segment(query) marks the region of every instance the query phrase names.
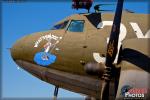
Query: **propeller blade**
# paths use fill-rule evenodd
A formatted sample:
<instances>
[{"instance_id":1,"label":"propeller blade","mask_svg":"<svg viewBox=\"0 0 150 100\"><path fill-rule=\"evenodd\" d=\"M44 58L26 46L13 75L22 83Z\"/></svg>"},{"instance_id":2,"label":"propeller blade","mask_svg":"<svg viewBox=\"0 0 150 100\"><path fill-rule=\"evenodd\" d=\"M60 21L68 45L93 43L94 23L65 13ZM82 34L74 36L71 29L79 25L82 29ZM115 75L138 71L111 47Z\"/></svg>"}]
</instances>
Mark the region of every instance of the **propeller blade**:
<instances>
[{"instance_id":1,"label":"propeller blade","mask_svg":"<svg viewBox=\"0 0 150 100\"><path fill-rule=\"evenodd\" d=\"M117 50L118 46L118 42L120 30L121 17L122 17L123 4L124 0L118 0L116 11L114 19L113 24L111 31L109 42L107 46L106 61L106 66L108 67L112 66L112 64L115 59L117 52L118 48Z\"/></svg>"},{"instance_id":2,"label":"propeller blade","mask_svg":"<svg viewBox=\"0 0 150 100\"><path fill-rule=\"evenodd\" d=\"M120 31L120 27L122 12L123 8L123 4L124 0L118 0L117 5L117 6L114 18L113 25L111 31L109 42L107 46L106 61L105 66L106 64L106 69L105 69L106 71L104 75L104 81L102 85L101 98L100 96L101 100L109 100L109 84L111 77L112 70L113 64L113 60L114 62L117 52L119 35Z\"/></svg>"}]
</instances>

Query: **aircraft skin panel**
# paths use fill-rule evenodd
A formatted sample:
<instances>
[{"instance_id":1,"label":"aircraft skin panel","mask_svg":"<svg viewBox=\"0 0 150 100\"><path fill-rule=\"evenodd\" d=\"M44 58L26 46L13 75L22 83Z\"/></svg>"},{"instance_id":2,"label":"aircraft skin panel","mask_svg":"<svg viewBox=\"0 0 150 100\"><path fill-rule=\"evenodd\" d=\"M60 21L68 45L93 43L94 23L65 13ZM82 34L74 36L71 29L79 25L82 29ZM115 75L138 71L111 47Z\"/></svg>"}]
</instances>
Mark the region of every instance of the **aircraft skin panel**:
<instances>
[{"instance_id":1,"label":"aircraft skin panel","mask_svg":"<svg viewBox=\"0 0 150 100\"><path fill-rule=\"evenodd\" d=\"M96 61L93 56L93 53L99 53L100 56L104 54L105 54L106 49L107 45L107 36L108 38L110 32L109 31L111 28L111 22L107 23L110 25L107 25L100 29L96 29L88 20L84 14L75 14L63 20L73 20L71 19L78 20L85 20L85 31L80 39L80 37L76 36L76 38L70 37L74 34L83 34L78 32L70 33L71 34L67 36L67 34L69 34L66 30L50 30L43 32L39 32L26 36L19 40L15 43L11 50L12 57L16 60L19 59L30 62L35 63L33 60L34 56L36 53L41 51L44 47L44 46L47 42L46 40L42 40L39 44L38 47L34 47L36 42L40 39L40 37L46 36L51 33L52 34L59 37L63 37L53 50L52 53L56 55L58 57L57 58L56 62L48 66L51 69L55 69L75 74L83 75L87 76L86 72L84 70L83 65L79 62L83 60L86 64L90 61ZM140 29L142 29L142 33L139 34L145 34L148 30L146 29L150 29L147 27L148 20L148 16L150 15L138 14L132 14L124 12L123 14L127 17L123 18L122 21L127 30L127 34L125 38L125 40L129 38L137 38L137 37L129 22L132 22L137 23ZM112 21L113 19L113 14L102 14L102 21ZM74 43L75 44L68 42L72 40L73 41L78 41ZM130 18L131 16L138 17L137 19ZM78 42L79 39L82 43ZM69 50L66 53L65 50ZM70 39L69 41L66 39ZM80 40L84 39L83 40L83 41ZM79 57L76 56L79 55ZM75 49L77 48L78 50ZM63 66L66 65L68 66Z\"/></svg>"},{"instance_id":2,"label":"aircraft skin panel","mask_svg":"<svg viewBox=\"0 0 150 100\"><path fill-rule=\"evenodd\" d=\"M147 72L141 69L137 68L138 67L128 62L124 61L122 62L124 66L122 66L120 77L118 89L116 99L119 100L126 98L127 97L124 97L121 93L121 89L125 86L129 86L133 88L145 89L149 91L144 95L144 99L147 100L149 100L150 98L149 94L150 94L149 88L150 90L150 84L149 86L150 82L150 74ZM130 69L124 68L127 64L129 68L130 66Z\"/></svg>"},{"instance_id":3,"label":"aircraft skin panel","mask_svg":"<svg viewBox=\"0 0 150 100\"><path fill-rule=\"evenodd\" d=\"M24 69L38 78L51 84L60 86L60 87L71 91L80 93L92 96L97 98L100 97L101 81L100 77L87 74L84 69L84 65L90 62L97 62L93 55L95 53L100 56L96 57L98 58L105 57L107 44L110 31L112 26L114 14L110 13L111 14L102 14L100 20L102 21L97 28L94 26L92 24L86 17L89 14L76 14L66 18L62 21L58 23L61 23L66 20L72 21L73 20L85 20L85 25L84 32L68 32L67 27L64 29L54 30L50 30L43 32L38 32L24 37L19 40L15 43L11 49L11 53L12 57L17 64ZM123 12L123 16L121 26L121 33L119 42L123 43L124 52L129 52L124 49L130 49L138 54L139 52L145 60L149 62L149 50L150 50L148 46L150 42L144 38L150 38L150 28L148 24L149 20L150 14L135 14L131 13ZM121 66L121 77L124 77L126 73L130 74L131 72L134 76L132 77L127 76L131 82L131 80L140 81L135 79L137 75L141 75L142 72L149 79L149 72L144 72L145 68L144 66L139 67L140 63L136 63L142 61L131 62L129 63L130 59L123 59L119 66ZM45 66L39 66L34 60L35 54L42 51L46 48L46 53L50 49L45 47L49 41L46 37L52 36L54 40L50 43L58 43L49 52L57 57L56 61L53 63L44 67ZM123 88L122 87L122 81L124 81L124 78L119 81L119 89ZM111 83L111 92L113 92L109 94L115 95L113 91L114 87ZM136 68L137 72L136 74L133 70ZM139 78L144 81L142 77ZM147 82L149 83L149 81L147 78ZM119 95L119 90L117 96ZM69 26L69 23L66 25ZM129 81L125 82L128 83ZM141 64L144 65L146 64Z\"/></svg>"},{"instance_id":4,"label":"aircraft skin panel","mask_svg":"<svg viewBox=\"0 0 150 100\"><path fill-rule=\"evenodd\" d=\"M121 24L126 27L127 33L126 38L130 39L131 38L137 38L136 33L137 32L133 29L136 29L136 27L131 25L132 23L136 23L144 35L149 31L147 30L150 30L149 22L150 14L135 14L137 13L132 14L130 13L124 12L123 11L122 16ZM112 21L114 14L110 13L106 14L102 14L102 21ZM107 25L102 29L108 32L109 34L111 30L111 26L109 27L109 25ZM107 29L108 26L109 28Z\"/></svg>"},{"instance_id":5,"label":"aircraft skin panel","mask_svg":"<svg viewBox=\"0 0 150 100\"><path fill-rule=\"evenodd\" d=\"M101 81L96 79L93 79L88 77L77 75L75 75L67 73L53 69L48 69L44 67L39 66L25 61L17 60L16 62L19 66L33 75L38 78L49 83L60 87L61 88L67 89L72 91L84 94L90 95L94 97L95 97L99 96L101 85Z\"/></svg>"},{"instance_id":6,"label":"aircraft skin panel","mask_svg":"<svg viewBox=\"0 0 150 100\"><path fill-rule=\"evenodd\" d=\"M149 58L150 56L150 44L149 46L150 42L150 38L142 38L138 39L129 39L123 42L123 48L130 48L138 51L139 52L143 53L143 54L148 56Z\"/></svg>"},{"instance_id":7,"label":"aircraft skin panel","mask_svg":"<svg viewBox=\"0 0 150 100\"><path fill-rule=\"evenodd\" d=\"M97 80L99 79L92 78L85 76L77 75L64 72L53 69L48 69L44 67L42 67L38 65L32 64L32 63L20 60L16 60L15 62L22 68L27 71L31 74L40 79L43 81L44 81L59 87L62 88L75 92L80 93L91 96L97 98L99 98L100 97L101 87L102 80ZM113 98L114 98L114 91L111 90L110 92L110 97ZM110 89L112 89L114 86L112 83L110 86Z\"/></svg>"},{"instance_id":8,"label":"aircraft skin panel","mask_svg":"<svg viewBox=\"0 0 150 100\"><path fill-rule=\"evenodd\" d=\"M149 49L150 39L146 39L142 38L143 39L130 39L123 42L122 59L122 60L119 65L121 68L119 84L117 93L117 97L116 98L120 100L121 99L125 98L121 93L124 86L128 86L132 88L139 89L146 89L147 92L144 95L144 100L149 100L150 98L150 90L149 92L150 86L150 68L149 70L150 64L150 54ZM127 98L129 95L126 94Z\"/></svg>"}]
</instances>

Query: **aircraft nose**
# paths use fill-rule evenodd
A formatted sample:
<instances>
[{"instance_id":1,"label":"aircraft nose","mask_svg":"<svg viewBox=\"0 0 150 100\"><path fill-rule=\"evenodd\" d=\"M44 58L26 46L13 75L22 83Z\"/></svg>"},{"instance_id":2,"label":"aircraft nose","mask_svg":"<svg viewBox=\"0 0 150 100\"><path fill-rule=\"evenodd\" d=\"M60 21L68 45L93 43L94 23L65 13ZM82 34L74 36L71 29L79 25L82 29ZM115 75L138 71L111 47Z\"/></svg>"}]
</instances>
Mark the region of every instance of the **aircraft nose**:
<instances>
[{"instance_id":1,"label":"aircraft nose","mask_svg":"<svg viewBox=\"0 0 150 100\"><path fill-rule=\"evenodd\" d=\"M23 38L22 38L16 41L13 46L12 45L10 52L11 50L11 55L14 61L15 61L21 57L22 56L24 47L23 48L24 44L23 46L23 41L24 41L26 37L25 37Z\"/></svg>"},{"instance_id":2,"label":"aircraft nose","mask_svg":"<svg viewBox=\"0 0 150 100\"><path fill-rule=\"evenodd\" d=\"M48 53L48 52L51 48L52 50L55 45L56 44L60 42L57 42L61 40L61 38L60 38L62 34L58 34L53 32L54 31L46 31L44 32L40 32L29 35L26 36L20 39L15 42L11 49L11 55L14 61L19 60L20 60L36 64L44 66L46 66L50 64L54 63L54 62L56 58L56 56L50 53ZM49 42L48 43L48 39L52 39L51 38L53 39ZM54 53L55 53L54 49L53 52Z\"/></svg>"},{"instance_id":3,"label":"aircraft nose","mask_svg":"<svg viewBox=\"0 0 150 100\"><path fill-rule=\"evenodd\" d=\"M32 60L28 58L32 58L33 54L32 56L33 52L32 46L33 48L32 44L33 45L32 37L30 36L26 36L20 39L15 42L11 49L11 55L14 61L19 60Z\"/></svg>"},{"instance_id":4,"label":"aircraft nose","mask_svg":"<svg viewBox=\"0 0 150 100\"><path fill-rule=\"evenodd\" d=\"M15 42L11 49L11 55L14 61L19 60L25 61L29 62L34 63L33 58L34 60L34 56L37 52L41 51L42 45L43 45L47 42L46 41L42 41L38 47L35 47L35 44L38 39L42 36L48 33L46 32L39 32L37 33L31 34L23 37L23 38L20 39Z\"/></svg>"},{"instance_id":5,"label":"aircraft nose","mask_svg":"<svg viewBox=\"0 0 150 100\"><path fill-rule=\"evenodd\" d=\"M35 41L38 37L39 39L40 34L37 33L36 35L32 34L34 35L29 35L22 38L16 41L12 47L10 51L11 51L11 55L13 60L14 60L17 65L26 71L38 78L42 80L44 80L44 78L45 68L40 66L36 66L33 61L34 55L36 51L37 53L37 51L34 47Z\"/></svg>"}]
</instances>

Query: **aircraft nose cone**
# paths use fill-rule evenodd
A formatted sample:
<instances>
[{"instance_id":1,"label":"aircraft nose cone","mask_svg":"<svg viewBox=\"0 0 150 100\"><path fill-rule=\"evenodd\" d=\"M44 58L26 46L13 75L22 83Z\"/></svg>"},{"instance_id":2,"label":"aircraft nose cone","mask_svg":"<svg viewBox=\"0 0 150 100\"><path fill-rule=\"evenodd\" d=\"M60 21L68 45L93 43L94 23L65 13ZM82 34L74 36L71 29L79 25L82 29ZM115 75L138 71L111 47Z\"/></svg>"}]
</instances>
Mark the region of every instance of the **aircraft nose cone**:
<instances>
[{"instance_id":1,"label":"aircraft nose cone","mask_svg":"<svg viewBox=\"0 0 150 100\"><path fill-rule=\"evenodd\" d=\"M34 46L35 42L38 37L34 35L29 35L27 36L26 36L20 39L15 42L11 49L11 55L14 61L19 60L21 60L31 62L33 61L34 55L38 50L39 49L35 49Z\"/></svg>"},{"instance_id":2,"label":"aircraft nose cone","mask_svg":"<svg viewBox=\"0 0 150 100\"><path fill-rule=\"evenodd\" d=\"M32 34L24 37L16 41L12 47L10 51L11 51L11 55L13 60L14 60L17 65L26 71L38 78L42 80L44 80L45 67L37 66L36 65L33 59L34 59L34 56L36 52L38 52L39 49L38 48L34 48L35 42L37 39L38 38L42 35L38 33L36 35Z\"/></svg>"}]
</instances>

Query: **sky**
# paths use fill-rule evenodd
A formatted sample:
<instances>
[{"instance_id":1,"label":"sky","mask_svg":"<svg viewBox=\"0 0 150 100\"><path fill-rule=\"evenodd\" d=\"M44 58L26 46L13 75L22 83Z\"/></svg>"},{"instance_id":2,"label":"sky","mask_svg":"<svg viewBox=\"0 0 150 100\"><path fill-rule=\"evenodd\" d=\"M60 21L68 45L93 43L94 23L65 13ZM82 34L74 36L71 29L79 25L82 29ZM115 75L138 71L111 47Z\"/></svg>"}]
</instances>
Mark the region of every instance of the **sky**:
<instances>
[{"instance_id":1,"label":"sky","mask_svg":"<svg viewBox=\"0 0 150 100\"><path fill-rule=\"evenodd\" d=\"M56 2L51 2L3 2L2 5L2 15L1 13L2 19L2 71L2 97L5 98L49 98L53 96L54 86L40 80L34 77L27 72L21 69L16 68L18 67L12 59L9 50L6 48L11 48L17 39L29 34L41 31L45 31L50 29L55 23L61 20L66 17L76 13L87 12L86 10L75 10L71 9L71 2ZM133 2L126 2L125 1L124 8L128 8L129 10L134 11L137 13L149 13L148 10L148 0L145 2L135 2L131 1ZM75 93L62 89L60 89L59 92L58 97L68 97L66 98L72 97L72 98L76 97L82 99L80 100L84 100L84 96L79 94ZM115 9L115 5L110 5L112 6L105 6L101 8L107 10L113 9L114 10ZM105 3L111 3L116 4L115 2L102 2ZM99 2L95 2L93 5L101 3ZM93 9L90 10L93 11ZM143 0L138 0L141 1Z\"/></svg>"}]
</instances>

